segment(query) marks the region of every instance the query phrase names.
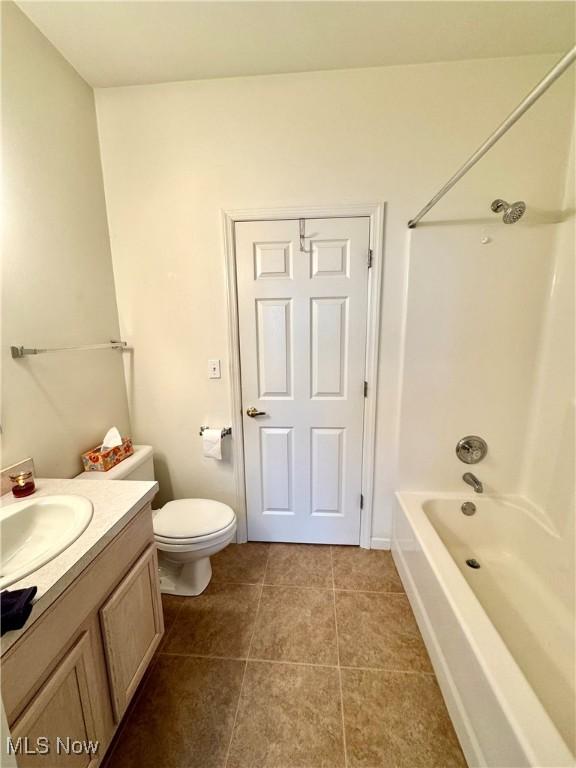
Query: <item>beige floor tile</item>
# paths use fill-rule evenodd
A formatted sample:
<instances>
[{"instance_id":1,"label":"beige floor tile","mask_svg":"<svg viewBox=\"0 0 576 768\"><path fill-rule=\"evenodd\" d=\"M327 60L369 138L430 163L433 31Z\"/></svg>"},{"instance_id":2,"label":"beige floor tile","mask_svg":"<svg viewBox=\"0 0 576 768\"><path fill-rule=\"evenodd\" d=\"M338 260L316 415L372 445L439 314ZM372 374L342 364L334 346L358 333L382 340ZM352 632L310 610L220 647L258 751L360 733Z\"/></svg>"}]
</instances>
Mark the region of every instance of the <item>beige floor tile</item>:
<instances>
[{"instance_id":1,"label":"beige floor tile","mask_svg":"<svg viewBox=\"0 0 576 768\"><path fill-rule=\"evenodd\" d=\"M432 668L422 639L407 598L404 594L381 594L357 592L337 592L336 597L338 638L339 642L340 663L344 666L363 667L377 667L407 671L431 672Z\"/></svg>"},{"instance_id":2,"label":"beige floor tile","mask_svg":"<svg viewBox=\"0 0 576 768\"><path fill-rule=\"evenodd\" d=\"M290 587L265 586L262 595L250 655L254 658L333 665L337 665L337 651L334 612L334 598L331 590Z\"/></svg>"},{"instance_id":3,"label":"beige floor tile","mask_svg":"<svg viewBox=\"0 0 576 768\"><path fill-rule=\"evenodd\" d=\"M106 763L106 768L223 768L234 721L243 675L245 662L238 661L169 656L161 656L158 661L121 734L116 747Z\"/></svg>"},{"instance_id":4,"label":"beige floor tile","mask_svg":"<svg viewBox=\"0 0 576 768\"><path fill-rule=\"evenodd\" d=\"M466 762L459 745L435 678L430 675L400 673L384 671L342 669L342 681L348 762L349 768L466 768Z\"/></svg>"},{"instance_id":5,"label":"beige floor tile","mask_svg":"<svg viewBox=\"0 0 576 768\"><path fill-rule=\"evenodd\" d=\"M227 768L344 768L343 742L338 673L337 669L296 665L249 661L246 672Z\"/></svg>"},{"instance_id":6,"label":"beige floor tile","mask_svg":"<svg viewBox=\"0 0 576 768\"><path fill-rule=\"evenodd\" d=\"M254 624L261 587L254 585L211 584L201 596L186 598L162 649L164 653L193 654L239 658L247 656Z\"/></svg>"},{"instance_id":7,"label":"beige floor tile","mask_svg":"<svg viewBox=\"0 0 576 768\"><path fill-rule=\"evenodd\" d=\"M262 583L270 544L255 542L249 542L241 545L231 544L211 558L213 574L212 579L213 583L239 583L258 584Z\"/></svg>"},{"instance_id":8,"label":"beige floor tile","mask_svg":"<svg viewBox=\"0 0 576 768\"><path fill-rule=\"evenodd\" d=\"M403 587L390 552L379 550L368 550L357 547L343 546L333 546L332 551L334 571L334 580L336 589L367 591L396 592L404 592Z\"/></svg>"},{"instance_id":9,"label":"beige floor tile","mask_svg":"<svg viewBox=\"0 0 576 768\"><path fill-rule=\"evenodd\" d=\"M331 588L333 584L330 546L318 545L280 544L271 544L264 584Z\"/></svg>"}]
</instances>

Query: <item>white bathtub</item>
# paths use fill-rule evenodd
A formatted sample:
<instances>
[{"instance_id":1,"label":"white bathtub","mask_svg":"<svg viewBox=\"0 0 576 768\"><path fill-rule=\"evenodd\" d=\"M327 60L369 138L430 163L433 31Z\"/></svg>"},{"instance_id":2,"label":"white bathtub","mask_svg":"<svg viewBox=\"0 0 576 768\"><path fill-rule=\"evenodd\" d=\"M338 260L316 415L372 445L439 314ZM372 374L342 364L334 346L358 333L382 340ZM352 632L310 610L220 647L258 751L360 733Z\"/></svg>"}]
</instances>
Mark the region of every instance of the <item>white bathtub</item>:
<instances>
[{"instance_id":1,"label":"white bathtub","mask_svg":"<svg viewBox=\"0 0 576 768\"><path fill-rule=\"evenodd\" d=\"M566 558L558 557L560 539L542 523L523 500L512 497L494 497L471 494L442 494L398 492L392 546L395 560L428 649L451 716L470 766L556 768L574 765L574 630L573 602L570 598L574 575L565 569ZM475 515L465 517L460 508L464 501L473 501L477 507ZM480 569L474 570L464 562L471 557L480 562Z\"/></svg>"}]
</instances>

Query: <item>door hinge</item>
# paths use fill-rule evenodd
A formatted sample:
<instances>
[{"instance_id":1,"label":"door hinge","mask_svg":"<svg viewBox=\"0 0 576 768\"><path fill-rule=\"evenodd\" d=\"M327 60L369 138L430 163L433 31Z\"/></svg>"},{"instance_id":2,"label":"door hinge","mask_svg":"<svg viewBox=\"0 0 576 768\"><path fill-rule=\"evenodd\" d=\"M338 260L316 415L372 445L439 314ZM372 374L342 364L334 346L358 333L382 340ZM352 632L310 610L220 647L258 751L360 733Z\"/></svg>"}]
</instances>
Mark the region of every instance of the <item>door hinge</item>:
<instances>
[{"instance_id":1,"label":"door hinge","mask_svg":"<svg viewBox=\"0 0 576 768\"><path fill-rule=\"evenodd\" d=\"M368 254L368 267L369 269L372 268L373 257L373 253L372 249L369 249Z\"/></svg>"},{"instance_id":2,"label":"door hinge","mask_svg":"<svg viewBox=\"0 0 576 768\"><path fill-rule=\"evenodd\" d=\"M366 381L364 381L364 397L366 398L368 395L368 382Z\"/></svg>"},{"instance_id":3,"label":"door hinge","mask_svg":"<svg viewBox=\"0 0 576 768\"><path fill-rule=\"evenodd\" d=\"M362 493L360 496L360 509L363 509L364 505L364 498Z\"/></svg>"}]
</instances>

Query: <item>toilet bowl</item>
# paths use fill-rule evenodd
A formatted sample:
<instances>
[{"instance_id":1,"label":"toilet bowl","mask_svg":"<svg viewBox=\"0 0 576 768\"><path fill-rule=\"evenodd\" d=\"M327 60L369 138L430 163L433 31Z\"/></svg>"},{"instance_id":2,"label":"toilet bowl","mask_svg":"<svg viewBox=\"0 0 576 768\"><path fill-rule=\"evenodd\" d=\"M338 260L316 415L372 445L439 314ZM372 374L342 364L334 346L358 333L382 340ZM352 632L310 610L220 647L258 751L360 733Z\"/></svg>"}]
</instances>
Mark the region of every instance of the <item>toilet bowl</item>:
<instances>
[{"instance_id":1,"label":"toilet bowl","mask_svg":"<svg viewBox=\"0 0 576 768\"><path fill-rule=\"evenodd\" d=\"M210 557L224 548L235 539L236 527L236 517L232 508L216 500L191 498L168 502L162 508L153 511L154 536L158 552L161 592L169 594L195 596L203 592L210 582L212 572ZM106 472L84 472L77 477L83 479L134 480L155 480L152 460L153 452L151 446L134 445L134 454Z\"/></svg>"},{"instance_id":2,"label":"toilet bowl","mask_svg":"<svg viewBox=\"0 0 576 768\"><path fill-rule=\"evenodd\" d=\"M153 523L156 545L159 551L160 579L161 591L168 594L187 595L197 595L204 591L210 581L212 573L210 557L224 548L234 539L236 531L236 518L232 508L222 503L207 499L183 499L170 502L155 512Z\"/></svg>"}]
</instances>

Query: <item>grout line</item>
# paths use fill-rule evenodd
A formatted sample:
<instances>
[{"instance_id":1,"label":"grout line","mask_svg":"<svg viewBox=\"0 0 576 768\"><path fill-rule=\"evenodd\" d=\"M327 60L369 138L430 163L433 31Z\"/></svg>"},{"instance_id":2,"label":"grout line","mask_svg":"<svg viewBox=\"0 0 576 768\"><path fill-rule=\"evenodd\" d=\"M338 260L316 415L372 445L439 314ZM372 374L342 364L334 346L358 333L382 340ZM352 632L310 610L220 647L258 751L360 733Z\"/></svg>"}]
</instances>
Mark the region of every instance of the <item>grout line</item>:
<instances>
[{"instance_id":1,"label":"grout line","mask_svg":"<svg viewBox=\"0 0 576 768\"><path fill-rule=\"evenodd\" d=\"M336 592L354 593L375 594L384 595L396 595L407 596L404 590L378 590L356 589L335 588Z\"/></svg>"},{"instance_id":2,"label":"grout line","mask_svg":"<svg viewBox=\"0 0 576 768\"><path fill-rule=\"evenodd\" d=\"M380 590L356 589L336 587L333 585L328 586L322 585L309 585L289 583L260 581L256 582L224 580L220 581L216 581L212 580L211 583L218 586L230 585L245 586L256 586L277 587L311 590L336 590L337 592L356 593L378 594L385 595L406 595L405 590Z\"/></svg>"},{"instance_id":3,"label":"grout line","mask_svg":"<svg viewBox=\"0 0 576 768\"><path fill-rule=\"evenodd\" d=\"M308 585L289 583L276 583L264 582L264 587L289 588L304 590L316 590L333 591L333 586L331 585L328 586L324 585Z\"/></svg>"},{"instance_id":4,"label":"grout line","mask_svg":"<svg viewBox=\"0 0 576 768\"><path fill-rule=\"evenodd\" d=\"M330 669L334 670L338 668L336 665L314 663L301 661L282 660L251 657L248 661L266 664L286 665L297 666L312 667L324 669Z\"/></svg>"},{"instance_id":5,"label":"grout line","mask_svg":"<svg viewBox=\"0 0 576 768\"><path fill-rule=\"evenodd\" d=\"M325 664L300 661L273 659L254 657L240 657L216 656L204 654L192 653L187 654L166 652L161 655L186 658L196 658L212 660L238 661L243 662L249 661L253 662L286 665L313 667L329 669L337 669L337 664Z\"/></svg>"},{"instance_id":6,"label":"grout line","mask_svg":"<svg viewBox=\"0 0 576 768\"><path fill-rule=\"evenodd\" d=\"M235 712L227 751L224 766L227 766L230 754L235 729L239 711L242 693L243 688L246 674L247 664L247 659L244 662L244 667L241 684L239 690L237 706Z\"/></svg>"},{"instance_id":7,"label":"grout line","mask_svg":"<svg viewBox=\"0 0 576 768\"><path fill-rule=\"evenodd\" d=\"M339 664L326 664L311 662L286 660L255 657L243 657L212 655L196 653L183 653L160 651L157 655L181 657L186 658L198 658L212 660L238 661L243 662L247 661L263 663L313 667L317 667L331 669L337 669ZM373 672L386 672L402 674L423 675L435 677L434 671L398 669L393 667L371 667L349 664L344 665L340 664L340 669Z\"/></svg>"},{"instance_id":8,"label":"grout line","mask_svg":"<svg viewBox=\"0 0 576 768\"><path fill-rule=\"evenodd\" d=\"M280 584L264 583L263 586L268 588L279 589L292 589L297 590L316 591L333 592L333 586L324 586L320 585L316 586L309 586L294 584Z\"/></svg>"},{"instance_id":9,"label":"grout line","mask_svg":"<svg viewBox=\"0 0 576 768\"><path fill-rule=\"evenodd\" d=\"M422 675L435 678L436 676L434 672L417 670L406 670L387 667L366 667L350 665L342 665L340 669L348 670L372 672L385 672L393 674L410 675Z\"/></svg>"},{"instance_id":10,"label":"grout line","mask_svg":"<svg viewBox=\"0 0 576 768\"><path fill-rule=\"evenodd\" d=\"M264 571L264 575L260 587L260 593L257 606L252 633L247 653L247 657L244 663L244 669L241 684L239 691L237 705L232 726L229 743L224 764L225 768L228 765L234 734L239 712L245 680L248 662L256 630L261 601L264 587L264 582L270 556L270 547L268 547L267 554L266 563Z\"/></svg>"},{"instance_id":11,"label":"grout line","mask_svg":"<svg viewBox=\"0 0 576 768\"><path fill-rule=\"evenodd\" d=\"M216 581L212 579L210 584L217 586L261 586L263 581L258 581L248 582L250 581L220 580Z\"/></svg>"},{"instance_id":12,"label":"grout line","mask_svg":"<svg viewBox=\"0 0 576 768\"><path fill-rule=\"evenodd\" d=\"M264 578L260 588L260 593L256 610L252 634L250 640L249 646L247 654L247 659L249 659L256 631L259 614L261 603L264 587ZM265 568L264 575L265 576L268 565L270 554L270 547L268 550L266 564Z\"/></svg>"},{"instance_id":13,"label":"grout line","mask_svg":"<svg viewBox=\"0 0 576 768\"><path fill-rule=\"evenodd\" d=\"M330 545L330 552L332 576L333 605L334 609L334 617L336 637L337 651L338 674L340 697L343 742L344 760L345 768L348 766L348 762L344 713L344 704L341 667L340 660L340 649L338 627L336 601L336 594L334 570L333 547Z\"/></svg>"},{"instance_id":14,"label":"grout line","mask_svg":"<svg viewBox=\"0 0 576 768\"><path fill-rule=\"evenodd\" d=\"M187 658L198 658L203 659L239 661L244 662L248 660L247 656L242 657L230 656L214 655L198 653L193 652L189 653L176 652L162 651L160 655Z\"/></svg>"},{"instance_id":15,"label":"grout line","mask_svg":"<svg viewBox=\"0 0 576 768\"><path fill-rule=\"evenodd\" d=\"M338 669L338 664L325 664L310 662L263 658L257 657L244 657L224 656L195 653L186 653L167 652L161 651L157 655L214 660L266 663L271 664L316 667L327 669ZM367 667L348 664L346 665L340 665L340 669L373 672L386 672L398 674L421 675L435 677L435 673L432 671L399 669L392 667Z\"/></svg>"},{"instance_id":16,"label":"grout line","mask_svg":"<svg viewBox=\"0 0 576 768\"><path fill-rule=\"evenodd\" d=\"M268 569L270 558L270 554L272 547L270 544L267 550L267 555L266 562L263 575L262 578L262 585L263 587L266 583L266 577Z\"/></svg>"}]
</instances>

